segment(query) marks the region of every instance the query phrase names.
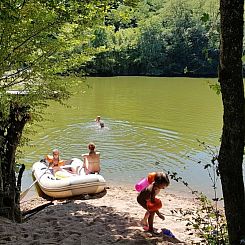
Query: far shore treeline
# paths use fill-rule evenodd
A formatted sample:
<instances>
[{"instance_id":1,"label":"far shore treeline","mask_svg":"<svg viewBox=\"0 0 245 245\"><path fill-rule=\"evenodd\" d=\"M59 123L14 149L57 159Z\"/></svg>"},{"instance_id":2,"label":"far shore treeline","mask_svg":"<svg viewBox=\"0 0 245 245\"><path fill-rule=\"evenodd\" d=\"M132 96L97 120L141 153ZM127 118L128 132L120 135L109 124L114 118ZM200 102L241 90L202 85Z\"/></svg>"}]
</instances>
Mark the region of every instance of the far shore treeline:
<instances>
[{"instance_id":1,"label":"far shore treeline","mask_svg":"<svg viewBox=\"0 0 245 245\"><path fill-rule=\"evenodd\" d=\"M117 5L107 14L104 24L93 28L91 38L88 45L92 49L96 49L94 57L84 64L78 65L75 70L78 73L82 71L93 76L141 75L154 76L217 76L217 72L219 52L219 0L198 1L190 0L147 0L145 1L140 1L136 7L128 6L121 4ZM83 48L83 44L74 51L79 53ZM74 69L67 72L73 73Z\"/></svg>"}]
</instances>

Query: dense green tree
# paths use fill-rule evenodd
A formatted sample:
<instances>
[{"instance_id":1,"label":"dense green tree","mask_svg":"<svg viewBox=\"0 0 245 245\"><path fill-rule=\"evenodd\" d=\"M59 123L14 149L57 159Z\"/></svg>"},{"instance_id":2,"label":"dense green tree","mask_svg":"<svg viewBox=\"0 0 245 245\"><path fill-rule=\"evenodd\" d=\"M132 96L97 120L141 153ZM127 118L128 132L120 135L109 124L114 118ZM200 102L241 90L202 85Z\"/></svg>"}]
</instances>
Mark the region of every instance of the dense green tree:
<instances>
[{"instance_id":1,"label":"dense green tree","mask_svg":"<svg viewBox=\"0 0 245 245\"><path fill-rule=\"evenodd\" d=\"M145 72L145 75L161 75L164 73L165 67L166 62L167 50L166 34L161 22L162 20L158 15L149 19L149 21L145 22L143 26L141 23L140 30L140 35L139 40L137 46L138 55L139 57L137 61L140 70Z\"/></svg>"},{"instance_id":2,"label":"dense green tree","mask_svg":"<svg viewBox=\"0 0 245 245\"><path fill-rule=\"evenodd\" d=\"M171 2L173 3L163 10L168 14L164 14L163 19L164 24L165 28L170 30L168 36L166 36L167 46L167 60L170 65L170 69L168 69L168 73L172 71L175 75L186 73L187 75L198 74L205 74L205 70L210 69L205 52L205 51L209 46L209 41L207 37L207 30L203 24L200 20L199 12L195 14L193 9L182 1L177 2Z\"/></svg>"},{"instance_id":3,"label":"dense green tree","mask_svg":"<svg viewBox=\"0 0 245 245\"><path fill-rule=\"evenodd\" d=\"M104 35L104 45L106 42L106 49L102 49L86 66L89 72L99 75L144 75L163 76L204 75L216 75L218 62L218 27L215 14L217 14L217 7L210 11L206 2L202 1L166 1L151 0L147 1L142 1L134 8L126 8L121 5L111 11L106 18L106 22L107 28L105 28L107 35ZM101 39L101 33L96 32L94 36L98 36L95 40ZM92 46L98 48L98 43L92 42ZM125 40L126 45L121 44L121 40ZM132 33L134 33L134 37L132 39ZM134 19L134 25L131 24ZM130 42L131 37L133 42ZM115 33L111 32L113 29Z\"/></svg>"},{"instance_id":4,"label":"dense green tree","mask_svg":"<svg viewBox=\"0 0 245 245\"><path fill-rule=\"evenodd\" d=\"M16 171L16 150L21 141L24 127L27 122L32 122L39 119L40 115L40 110L47 105L47 100L54 100L61 101L69 96L69 83L57 78L57 74L63 73L78 64L84 63L89 57L86 53L87 51L82 49L78 52L73 52L75 47L85 47L84 43L87 43L87 35L89 28L103 20L108 5L107 1L101 1L93 0L89 1L69 0L65 1L57 0L18 0L14 1L2 0L0 4L0 215L16 221L20 221L21 217L19 205L19 196L20 186L16 184L15 169Z\"/></svg>"},{"instance_id":5,"label":"dense green tree","mask_svg":"<svg viewBox=\"0 0 245 245\"><path fill-rule=\"evenodd\" d=\"M118 9L112 9L108 14L106 18L105 24L108 25L114 26L114 32L116 32L120 30L120 28L124 28L123 29L131 27L136 27L137 25L136 20L132 13L132 8L128 6L122 5L120 5L116 8Z\"/></svg>"}]
</instances>

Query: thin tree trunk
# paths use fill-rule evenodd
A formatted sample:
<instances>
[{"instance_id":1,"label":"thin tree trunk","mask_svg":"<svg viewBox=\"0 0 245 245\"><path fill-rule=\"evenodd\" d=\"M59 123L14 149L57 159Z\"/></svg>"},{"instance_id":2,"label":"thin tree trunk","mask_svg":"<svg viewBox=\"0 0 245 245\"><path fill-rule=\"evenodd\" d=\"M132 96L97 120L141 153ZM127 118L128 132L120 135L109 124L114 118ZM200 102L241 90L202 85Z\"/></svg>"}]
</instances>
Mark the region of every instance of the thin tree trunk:
<instances>
[{"instance_id":1,"label":"thin tree trunk","mask_svg":"<svg viewBox=\"0 0 245 245\"><path fill-rule=\"evenodd\" d=\"M223 129L221 145L219 156L219 167L223 192L225 208L225 212L227 221L230 244L235 245L240 244L240 241L245 238L245 205L244 188L242 164L243 160L244 146L244 92L242 70L242 59L241 61L243 46L243 22L244 0L220 0L221 26L220 62L219 67L219 81L221 86L221 90L224 109L223 122Z\"/></svg>"},{"instance_id":2,"label":"thin tree trunk","mask_svg":"<svg viewBox=\"0 0 245 245\"><path fill-rule=\"evenodd\" d=\"M15 161L15 157L17 146L19 145L23 130L25 125L30 118L29 107L23 106L16 103L12 103L10 107L10 113L4 124L4 129L2 126L1 135L1 150L0 161L1 165L0 178L2 184L0 190L0 215L14 221L21 222L21 218L22 218L20 210L19 201L20 190L18 185L17 185L15 173L16 167Z\"/></svg>"}]
</instances>

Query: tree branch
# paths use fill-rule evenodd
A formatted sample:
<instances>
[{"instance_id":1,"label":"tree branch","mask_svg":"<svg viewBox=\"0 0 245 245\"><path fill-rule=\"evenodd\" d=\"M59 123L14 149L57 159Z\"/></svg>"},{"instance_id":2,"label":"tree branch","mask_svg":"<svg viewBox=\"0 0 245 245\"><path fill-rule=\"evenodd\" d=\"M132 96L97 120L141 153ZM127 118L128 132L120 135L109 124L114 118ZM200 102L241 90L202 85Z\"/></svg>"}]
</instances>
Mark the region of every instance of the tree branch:
<instances>
[{"instance_id":1,"label":"tree branch","mask_svg":"<svg viewBox=\"0 0 245 245\"><path fill-rule=\"evenodd\" d=\"M21 187L21 182L23 173L25 169L25 165L23 164L21 164L21 168L20 168L17 180L17 186L19 189L20 191Z\"/></svg>"},{"instance_id":2,"label":"tree branch","mask_svg":"<svg viewBox=\"0 0 245 245\"><path fill-rule=\"evenodd\" d=\"M49 27L50 26L51 26L55 24L55 22L54 22L52 23L51 23L45 26L39 30L38 31L27 38L22 42L20 44L13 48L11 52L9 52L9 53L3 60L1 64L2 66L3 62L4 62L17 50L24 45L29 41L38 35L43 31Z\"/></svg>"}]
</instances>

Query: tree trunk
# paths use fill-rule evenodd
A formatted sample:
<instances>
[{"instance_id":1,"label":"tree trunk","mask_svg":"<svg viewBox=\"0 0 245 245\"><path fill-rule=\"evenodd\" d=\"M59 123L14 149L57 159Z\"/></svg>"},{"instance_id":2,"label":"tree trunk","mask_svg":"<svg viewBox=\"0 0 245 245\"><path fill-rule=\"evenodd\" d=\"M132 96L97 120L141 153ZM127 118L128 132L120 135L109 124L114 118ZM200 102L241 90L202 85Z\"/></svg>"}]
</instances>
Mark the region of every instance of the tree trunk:
<instances>
[{"instance_id":1,"label":"tree trunk","mask_svg":"<svg viewBox=\"0 0 245 245\"><path fill-rule=\"evenodd\" d=\"M21 215L19 203L20 187L20 181L18 178L18 186L17 183L15 174L16 170L15 157L17 146L19 145L23 129L26 123L30 118L29 111L28 113L29 107L23 106L17 103L12 103L10 106L10 112L8 118L1 122L0 139L1 137L0 154L0 216L5 217L9 219L14 221L21 222ZM20 173L22 174L22 170Z\"/></svg>"},{"instance_id":2,"label":"tree trunk","mask_svg":"<svg viewBox=\"0 0 245 245\"><path fill-rule=\"evenodd\" d=\"M220 150L218 159L225 207L225 212L227 221L230 244L235 245L240 244L240 241L245 238L245 205L244 188L242 164L243 160L244 146L244 93L242 69L243 31L243 22L244 0L220 0L221 26L220 62L219 67L219 81L221 86L221 90L224 109L223 122L223 130Z\"/></svg>"}]
</instances>

